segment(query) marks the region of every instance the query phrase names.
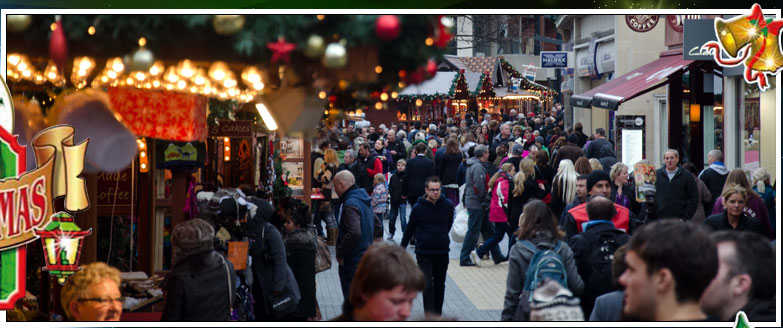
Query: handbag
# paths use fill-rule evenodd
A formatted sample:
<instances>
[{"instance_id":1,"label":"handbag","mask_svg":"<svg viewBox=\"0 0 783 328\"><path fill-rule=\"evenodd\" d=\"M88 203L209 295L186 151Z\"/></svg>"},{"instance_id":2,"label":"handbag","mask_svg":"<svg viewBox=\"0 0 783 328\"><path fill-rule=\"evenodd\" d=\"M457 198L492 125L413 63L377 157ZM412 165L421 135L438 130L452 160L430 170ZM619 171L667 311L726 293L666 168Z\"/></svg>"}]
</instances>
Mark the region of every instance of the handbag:
<instances>
[{"instance_id":1,"label":"handbag","mask_svg":"<svg viewBox=\"0 0 783 328\"><path fill-rule=\"evenodd\" d=\"M273 298L272 307L274 313L276 318L279 319L283 318L297 310L298 304L294 297L291 293L284 293L284 294L278 297Z\"/></svg>"},{"instance_id":2,"label":"handbag","mask_svg":"<svg viewBox=\"0 0 783 328\"><path fill-rule=\"evenodd\" d=\"M330 269L332 264L331 261L331 256L328 248L325 242L321 236L317 236L314 241L316 247L315 266L315 272L317 273L325 271Z\"/></svg>"}]
</instances>

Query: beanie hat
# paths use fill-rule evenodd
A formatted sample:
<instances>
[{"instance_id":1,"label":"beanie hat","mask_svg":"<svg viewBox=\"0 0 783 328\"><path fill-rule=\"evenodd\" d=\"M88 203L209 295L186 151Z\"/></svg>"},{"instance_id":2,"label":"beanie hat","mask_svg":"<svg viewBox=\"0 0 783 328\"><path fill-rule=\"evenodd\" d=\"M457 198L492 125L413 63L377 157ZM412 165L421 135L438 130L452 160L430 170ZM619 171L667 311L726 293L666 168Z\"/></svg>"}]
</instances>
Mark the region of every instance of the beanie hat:
<instances>
[{"instance_id":1,"label":"beanie hat","mask_svg":"<svg viewBox=\"0 0 783 328\"><path fill-rule=\"evenodd\" d=\"M174 265L191 256L205 252L213 249L213 239L215 232L211 224L201 219L193 219L181 223L175 226L172 233L172 242L174 259Z\"/></svg>"},{"instance_id":2,"label":"beanie hat","mask_svg":"<svg viewBox=\"0 0 783 328\"><path fill-rule=\"evenodd\" d=\"M532 321L584 321L584 315L581 308L579 298L574 297L572 293L557 282L553 280L546 280L542 285L535 289L532 296L530 319Z\"/></svg>"},{"instance_id":3,"label":"beanie hat","mask_svg":"<svg viewBox=\"0 0 783 328\"><path fill-rule=\"evenodd\" d=\"M609 174L605 172L602 170L597 170L590 173L587 179L587 191L589 192L595 184L599 182L604 180L610 183L611 185L611 180Z\"/></svg>"}]
</instances>

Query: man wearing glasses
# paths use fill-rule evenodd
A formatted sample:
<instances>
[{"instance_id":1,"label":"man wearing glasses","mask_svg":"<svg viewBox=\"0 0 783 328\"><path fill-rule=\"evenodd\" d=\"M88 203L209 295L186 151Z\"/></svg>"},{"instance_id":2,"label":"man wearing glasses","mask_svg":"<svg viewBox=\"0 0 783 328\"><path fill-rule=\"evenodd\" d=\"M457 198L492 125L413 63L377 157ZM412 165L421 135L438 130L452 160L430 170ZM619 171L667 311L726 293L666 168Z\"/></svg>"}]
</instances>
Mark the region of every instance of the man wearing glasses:
<instances>
[{"instance_id":1,"label":"man wearing glasses","mask_svg":"<svg viewBox=\"0 0 783 328\"><path fill-rule=\"evenodd\" d=\"M119 321L122 313L123 298L119 288L121 279L119 270L102 262L97 262L82 266L82 270L69 277L61 292L61 304L69 321Z\"/></svg>"},{"instance_id":2,"label":"man wearing glasses","mask_svg":"<svg viewBox=\"0 0 783 328\"><path fill-rule=\"evenodd\" d=\"M405 249L413 236L415 239L415 251L418 265L425 276L426 286L423 292L424 310L438 315L442 314L445 290L445 283L449 260L449 248L450 240L448 234L452 226L454 214L454 207L453 203L441 195L441 182L438 177L432 176L425 181L425 195L418 198L411 211L409 221L404 233L401 245Z\"/></svg>"}]
</instances>

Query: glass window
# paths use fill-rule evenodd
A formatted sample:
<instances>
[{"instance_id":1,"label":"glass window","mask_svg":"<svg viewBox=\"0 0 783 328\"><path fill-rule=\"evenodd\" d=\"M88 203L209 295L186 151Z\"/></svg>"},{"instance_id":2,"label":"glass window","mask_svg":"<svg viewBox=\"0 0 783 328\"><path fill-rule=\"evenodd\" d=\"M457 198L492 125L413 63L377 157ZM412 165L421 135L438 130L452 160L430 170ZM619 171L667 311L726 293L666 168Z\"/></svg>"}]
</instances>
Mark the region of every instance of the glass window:
<instances>
[{"instance_id":1,"label":"glass window","mask_svg":"<svg viewBox=\"0 0 783 328\"><path fill-rule=\"evenodd\" d=\"M683 163L690 161L691 156L690 152L691 146L690 110L691 98L691 84L690 82L691 72L687 70L682 76L682 112L682 130L680 149L677 150L680 152L680 162Z\"/></svg>"},{"instance_id":2,"label":"glass window","mask_svg":"<svg viewBox=\"0 0 783 328\"><path fill-rule=\"evenodd\" d=\"M754 84L744 84L743 104L741 112L742 130L742 164L744 168L751 169L759 168L760 132L760 95L758 87Z\"/></svg>"},{"instance_id":3,"label":"glass window","mask_svg":"<svg viewBox=\"0 0 783 328\"><path fill-rule=\"evenodd\" d=\"M724 150L723 140L724 132L723 124L724 120L723 99L723 78L719 71L711 75L705 75L705 79L712 78L712 84L713 102L712 106L704 106L703 110L704 118L703 132L704 138L703 159L705 168L708 164L707 159L707 154L714 149Z\"/></svg>"}]
</instances>

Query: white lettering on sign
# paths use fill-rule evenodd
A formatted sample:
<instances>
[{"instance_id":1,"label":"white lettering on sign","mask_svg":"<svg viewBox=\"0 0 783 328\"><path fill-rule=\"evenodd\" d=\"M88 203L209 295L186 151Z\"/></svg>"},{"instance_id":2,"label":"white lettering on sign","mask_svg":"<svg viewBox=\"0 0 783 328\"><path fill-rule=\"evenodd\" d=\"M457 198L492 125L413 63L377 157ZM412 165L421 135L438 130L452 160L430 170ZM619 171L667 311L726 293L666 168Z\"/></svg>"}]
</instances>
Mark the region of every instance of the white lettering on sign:
<instances>
[{"instance_id":1,"label":"white lettering on sign","mask_svg":"<svg viewBox=\"0 0 783 328\"><path fill-rule=\"evenodd\" d=\"M674 72L682 68L684 66L682 65L677 65L679 66L671 67L667 67L649 75L645 80L648 83L653 80L660 80L665 78L672 74Z\"/></svg>"}]
</instances>

